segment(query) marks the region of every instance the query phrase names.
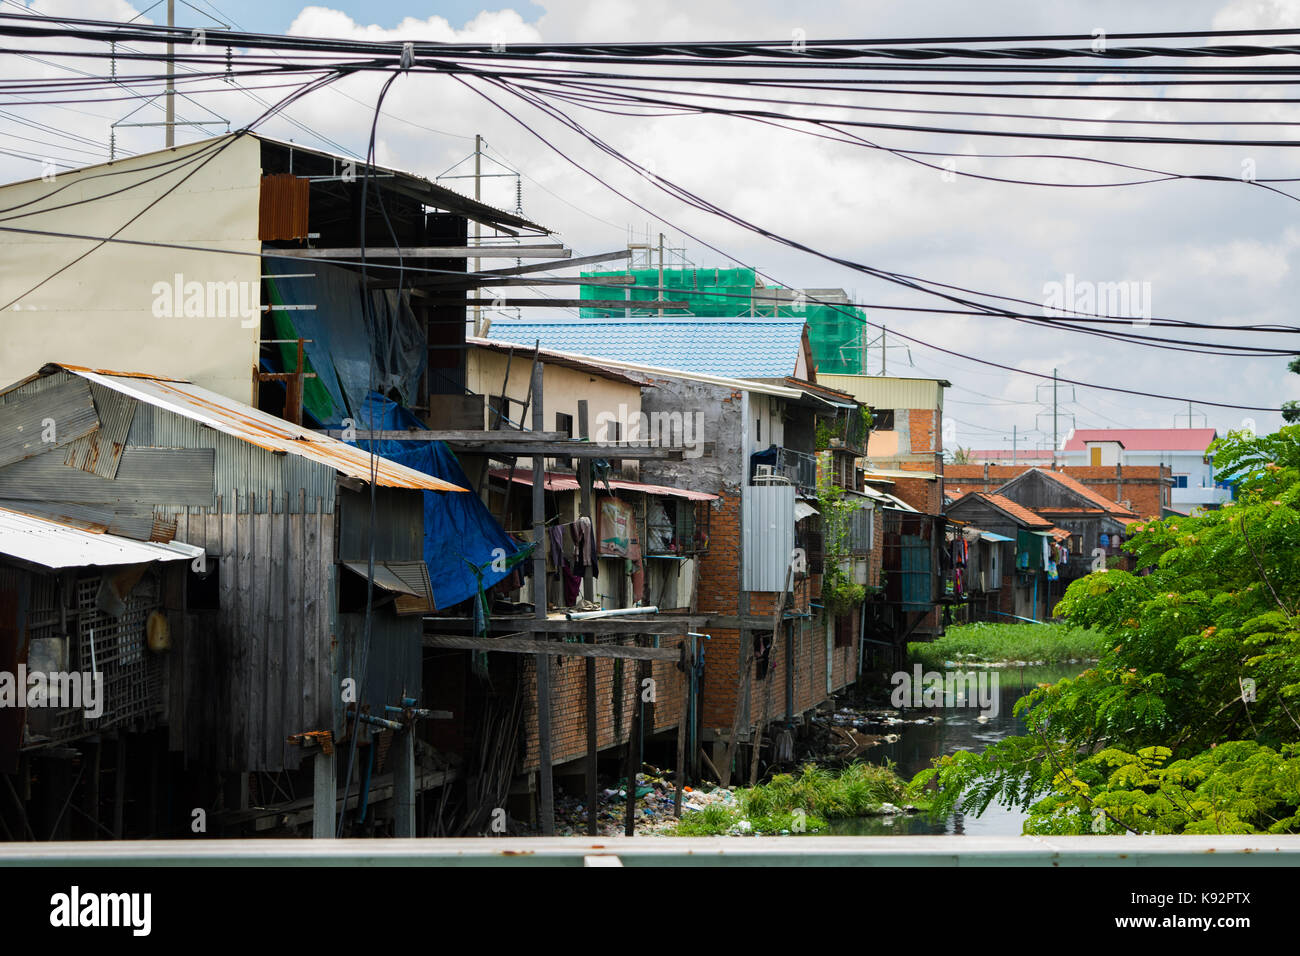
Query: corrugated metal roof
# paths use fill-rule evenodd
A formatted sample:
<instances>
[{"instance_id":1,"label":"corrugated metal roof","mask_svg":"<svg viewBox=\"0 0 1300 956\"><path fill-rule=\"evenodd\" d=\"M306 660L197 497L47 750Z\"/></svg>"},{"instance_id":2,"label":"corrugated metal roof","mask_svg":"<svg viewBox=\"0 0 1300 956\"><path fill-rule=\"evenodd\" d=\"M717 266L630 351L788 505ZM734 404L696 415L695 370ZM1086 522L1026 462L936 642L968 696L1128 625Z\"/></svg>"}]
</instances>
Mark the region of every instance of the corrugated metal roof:
<instances>
[{"instance_id":1,"label":"corrugated metal roof","mask_svg":"<svg viewBox=\"0 0 1300 956\"><path fill-rule=\"evenodd\" d=\"M872 468L864 472L865 479L870 480L874 478L889 479L906 479L913 478L931 480L937 480L938 475L932 471L878 468Z\"/></svg>"},{"instance_id":2,"label":"corrugated metal roof","mask_svg":"<svg viewBox=\"0 0 1300 956\"><path fill-rule=\"evenodd\" d=\"M1127 452L1136 453L1151 451L1187 451L1204 452L1217 435L1217 431L1212 428L1116 429L1076 429L1064 445L1064 451L1083 451L1087 442L1121 441Z\"/></svg>"},{"instance_id":3,"label":"corrugated metal roof","mask_svg":"<svg viewBox=\"0 0 1300 956\"><path fill-rule=\"evenodd\" d=\"M804 394L802 390L781 385L775 385L757 378L733 378L721 375L615 359L571 352L557 352L551 350L553 354L560 354L594 363L610 368L638 373L652 379L648 384L654 385L653 379L657 377L701 382L735 390L768 395L793 400L799 400ZM500 343L510 342L520 349L532 350L533 344L520 341L494 337L492 341Z\"/></svg>"},{"instance_id":4,"label":"corrugated metal roof","mask_svg":"<svg viewBox=\"0 0 1300 956\"><path fill-rule=\"evenodd\" d=\"M647 363L694 372L739 378L783 378L795 372L801 355L805 322L801 319L680 317L660 319L592 319L514 322L497 320L489 330L489 339L532 343L535 339L547 348L595 357ZM637 302L632 307L643 308L651 303Z\"/></svg>"},{"instance_id":5,"label":"corrugated metal roof","mask_svg":"<svg viewBox=\"0 0 1300 956\"><path fill-rule=\"evenodd\" d=\"M96 370L70 365L57 366L152 406L161 408L267 450L302 457L332 468L346 476L370 481L372 455L363 450L289 422L186 381L158 378L146 374ZM439 491L467 491L458 486L374 455L378 486Z\"/></svg>"},{"instance_id":6,"label":"corrugated metal roof","mask_svg":"<svg viewBox=\"0 0 1300 956\"><path fill-rule=\"evenodd\" d=\"M609 479L608 484L611 489L678 497L694 501L710 501L719 499L718 495L666 486L614 479ZM544 490L556 492L580 491L580 484L576 477L564 474L547 472L544 481ZM530 486L532 482L532 473L515 473L513 481ZM510 475L507 469L491 469L490 474L494 477L505 479ZM601 480L593 483L593 490L598 491L606 487L606 482Z\"/></svg>"},{"instance_id":7,"label":"corrugated metal roof","mask_svg":"<svg viewBox=\"0 0 1300 956\"><path fill-rule=\"evenodd\" d=\"M65 459L67 465L110 479L116 476L126 444L137 403L132 401L125 395L95 383L91 390L95 409L99 419L99 429L71 444Z\"/></svg>"},{"instance_id":8,"label":"corrugated metal roof","mask_svg":"<svg viewBox=\"0 0 1300 956\"><path fill-rule=\"evenodd\" d=\"M77 567L139 564L157 561L191 560L204 552L203 548L174 541L167 544L137 541L105 533L93 533L35 516L0 508L0 554L53 569Z\"/></svg>"},{"instance_id":9,"label":"corrugated metal roof","mask_svg":"<svg viewBox=\"0 0 1300 956\"><path fill-rule=\"evenodd\" d=\"M935 409L941 407L943 390L952 384L945 380L818 373L818 382L852 395L856 400L873 408L886 409Z\"/></svg>"}]
</instances>

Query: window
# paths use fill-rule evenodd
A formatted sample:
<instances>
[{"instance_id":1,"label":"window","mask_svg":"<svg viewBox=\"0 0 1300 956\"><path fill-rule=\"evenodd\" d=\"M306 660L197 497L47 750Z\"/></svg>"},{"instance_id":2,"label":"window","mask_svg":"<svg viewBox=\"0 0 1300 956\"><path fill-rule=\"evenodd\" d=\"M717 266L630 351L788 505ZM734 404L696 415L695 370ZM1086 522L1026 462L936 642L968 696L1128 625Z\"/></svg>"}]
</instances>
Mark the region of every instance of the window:
<instances>
[{"instance_id":1,"label":"window","mask_svg":"<svg viewBox=\"0 0 1300 956\"><path fill-rule=\"evenodd\" d=\"M892 431L895 427L893 409L871 409L873 419L872 430L879 431Z\"/></svg>"},{"instance_id":2,"label":"window","mask_svg":"<svg viewBox=\"0 0 1300 956\"><path fill-rule=\"evenodd\" d=\"M760 418L755 418L755 426L756 430L755 435L756 446L761 447L762 439L762 422Z\"/></svg>"},{"instance_id":3,"label":"window","mask_svg":"<svg viewBox=\"0 0 1300 956\"><path fill-rule=\"evenodd\" d=\"M574 420L572 415L556 412L556 431L566 436L570 439L574 437ZM573 460L571 456L557 456L555 460L557 464L562 467L569 468L573 467Z\"/></svg>"},{"instance_id":4,"label":"window","mask_svg":"<svg viewBox=\"0 0 1300 956\"><path fill-rule=\"evenodd\" d=\"M752 639L753 642L756 680L764 680L768 675L771 667L770 654L773 641L771 631L754 631Z\"/></svg>"},{"instance_id":5,"label":"window","mask_svg":"<svg viewBox=\"0 0 1300 956\"><path fill-rule=\"evenodd\" d=\"M1181 475L1174 475L1174 488L1188 488L1188 480L1189 476L1185 474Z\"/></svg>"}]
</instances>

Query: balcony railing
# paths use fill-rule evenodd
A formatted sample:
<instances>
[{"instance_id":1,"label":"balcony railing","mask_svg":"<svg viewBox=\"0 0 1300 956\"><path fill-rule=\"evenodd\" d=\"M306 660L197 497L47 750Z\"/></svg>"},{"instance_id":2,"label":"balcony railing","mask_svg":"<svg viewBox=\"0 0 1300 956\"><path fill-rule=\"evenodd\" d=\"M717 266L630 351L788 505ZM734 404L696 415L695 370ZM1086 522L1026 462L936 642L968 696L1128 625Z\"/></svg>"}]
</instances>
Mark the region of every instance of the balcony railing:
<instances>
[{"instance_id":1,"label":"balcony railing","mask_svg":"<svg viewBox=\"0 0 1300 956\"><path fill-rule=\"evenodd\" d=\"M787 477L791 483L795 485L800 492L806 494L815 494L817 483L817 463L814 455L783 447L779 447L777 454L776 470Z\"/></svg>"}]
</instances>

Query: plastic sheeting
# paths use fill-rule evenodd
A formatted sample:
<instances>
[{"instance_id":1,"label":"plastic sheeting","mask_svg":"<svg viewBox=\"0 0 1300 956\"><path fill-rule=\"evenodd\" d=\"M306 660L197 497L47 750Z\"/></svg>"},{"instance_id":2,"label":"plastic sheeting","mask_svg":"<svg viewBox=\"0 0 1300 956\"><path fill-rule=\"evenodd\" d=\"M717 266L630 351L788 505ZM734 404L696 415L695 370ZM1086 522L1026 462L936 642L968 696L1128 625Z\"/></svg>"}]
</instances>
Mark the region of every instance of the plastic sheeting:
<instances>
[{"instance_id":1,"label":"plastic sheeting","mask_svg":"<svg viewBox=\"0 0 1300 956\"><path fill-rule=\"evenodd\" d=\"M396 290L372 290L373 315L365 309L359 274L343 267L307 260L263 259L266 275L270 305L315 305L315 310L271 310L277 339L309 339L304 348L306 369L319 377L304 382L304 409L323 425L338 426L346 416L357 419L370 391L398 397L405 405L413 402L427 359L422 330L409 306L409 294L399 298ZM296 371L296 344L280 344L283 369Z\"/></svg>"},{"instance_id":2,"label":"plastic sheeting","mask_svg":"<svg viewBox=\"0 0 1300 956\"><path fill-rule=\"evenodd\" d=\"M522 548L496 521L475 493L424 493L424 553L437 609L444 609L461 602L494 585L512 573L510 558ZM472 486L452 452L441 442L387 441L366 441L357 444L393 461L467 488ZM410 411L374 394L358 413L356 425L359 430L400 430L426 427Z\"/></svg>"}]
</instances>

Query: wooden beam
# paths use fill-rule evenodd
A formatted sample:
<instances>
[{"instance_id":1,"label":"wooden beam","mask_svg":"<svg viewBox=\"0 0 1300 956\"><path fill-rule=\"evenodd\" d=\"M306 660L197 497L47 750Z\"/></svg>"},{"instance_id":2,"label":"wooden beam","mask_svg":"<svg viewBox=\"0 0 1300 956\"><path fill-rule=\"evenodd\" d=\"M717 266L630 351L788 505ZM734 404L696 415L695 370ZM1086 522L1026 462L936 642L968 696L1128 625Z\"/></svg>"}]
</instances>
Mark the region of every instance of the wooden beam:
<instances>
[{"instance_id":1,"label":"wooden beam","mask_svg":"<svg viewBox=\"0 0 1300 956\"><path fill-rule=\"evenodd\" d=\"M494 444L554 442L559 443L574 441L566 433L501 430L488 431L480 429L452 430L374 430L354 429L346 433L350 440L391 440L469 442L489 442ZM339 429L326 429L319 432L333 438L344 438L344 431Z\"/></svg>"},{"instance_id":2,"label":"wooden beam","mask_svg":"<svg viewBox=\"0 0 1300 956\"><path fill-rule=\"evenodd\" d=\"M711 620L707 616L659 615L645 618L622 617L576 621L557 619L537 620L531 617L511 616L494 616L489 623L490 630L507 633L533 632L575 634L649 634L672 635L683 633L683 629L697 631L709 625ZM425 641L433 634L438 634L442 628L449 630L473 629L474 623L471 618L425 617ZM569 647L574 646L565 644L556 646Z\"/></svg>"},{"instance_id":3,"label":"wooden beam","mask_svg":"<svg viewBox=\"0 0 1300 956\"><path fill-rule=\"evenodd\" d=\"M422 646L445 649L462 649L480 651L606 659L678 661L680 652L675 648L638 647L629 645L574 643L509 636L499 638L424 634ZM679 626L674 633L682 632Z\"/></svg>"},{"instance_id":4,"label":"wooden beam","mask_svg":"<svg viewBox=\"0 0 1300 956\"><path fill-rule=\"evenodd\" d=\"M683 300L639 300L560 298L479 297L458 299L435 297L429 297L425 300L431 305L438 306L461 305L487 307L543 307L566 308L589 308L607 310L688 310L692 304Z\"/></svg>"},{"instance_id":5,"label":"wooden beam","mask_svg":"<svg viewBox=\"0 0 1300 956\"><path fill-rule=\"evenodd\" d=\"M466 258L549 258L568 259L573 253L561 245L542 245L496 246L457 246L367 247L364 254L367 259ZM363 253L360 247L333 247L329 248L287 248L265 249L263 255L281 258L322 259L359 259Z\"/></svg>"},{"instance_id":6,"label":"wooden beam","mask_svg":"<svg viewBox=\"0 0 1300 956\"><path fill-rule=\"evenodd\" d=\"M575 267L620 259L629 259L632 254L631 250L624 249L612 252L578 257L568 257L566 261L536 263L493 270L481 270L471 275L480 280L487 280L498 277L515 276ZM465 276L448 276L444 281L451 285L465 282ZM436 284L438 280L432 280L429 285Z\"/></svg>"},{"instance_id":7,"label":"wooden beam","mask_svg":"<svg viewBox=\"0 0 1300 956\"><path fill-rule=\"evenodd\" d=\"M500 443L491 438L480 441L461 441L449 442L453 449L472 454L483 454L497 457L503 461L508 461L510 457L562 457L628 459L682 460L684 450L680 448L632 447L575 442L571 444L565 443L522 443L516 444Z\"/></svg>"},{"instance_id":8,"label":"wooden beam","mask_svg":"<svg viewBox=\"0 0 1300 956\"><path fill-rule=\"evenodd\" d=\"M635 276L612 276L573 278L535 277L501 277L485 279L481 274L468 273L466 277L449 282L444 279L429 280L405 278L400 285L428 295L456 290L471 290L481 288L553 286L577 286L608 287L631 286L636 284ZM370 284L374 288L397 287L397 280L384 280Z\"/></svg>"}]
</instances>

